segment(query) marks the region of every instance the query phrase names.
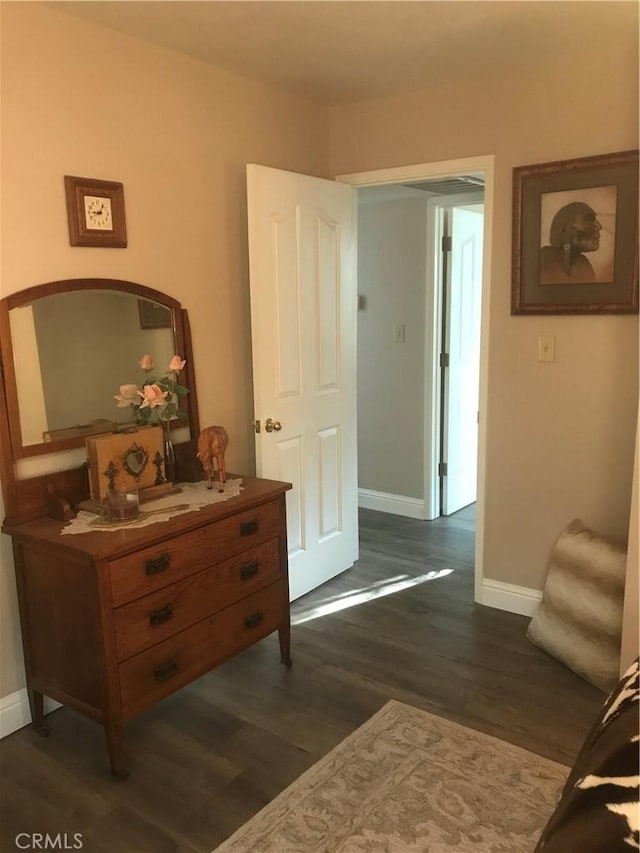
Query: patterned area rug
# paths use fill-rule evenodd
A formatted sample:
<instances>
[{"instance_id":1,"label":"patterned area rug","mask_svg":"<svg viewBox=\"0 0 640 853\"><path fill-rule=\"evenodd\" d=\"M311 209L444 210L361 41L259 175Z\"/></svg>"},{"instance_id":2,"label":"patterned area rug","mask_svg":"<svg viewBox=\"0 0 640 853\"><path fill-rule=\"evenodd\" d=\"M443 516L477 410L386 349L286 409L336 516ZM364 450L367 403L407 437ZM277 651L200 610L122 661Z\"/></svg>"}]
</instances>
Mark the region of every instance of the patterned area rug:
<instances>
[{"instance_id":1,"label":"patterned area rug","mask_svg":"<svg viewBox=\"0 0 640 853\"><path fill-rule=\"evenodd\" d=\"M554 808L569 769L517 747L396 701L391 701L305 773L219 847L214 853L450 853L530 853Z\"/></svg>"}]
</instances>

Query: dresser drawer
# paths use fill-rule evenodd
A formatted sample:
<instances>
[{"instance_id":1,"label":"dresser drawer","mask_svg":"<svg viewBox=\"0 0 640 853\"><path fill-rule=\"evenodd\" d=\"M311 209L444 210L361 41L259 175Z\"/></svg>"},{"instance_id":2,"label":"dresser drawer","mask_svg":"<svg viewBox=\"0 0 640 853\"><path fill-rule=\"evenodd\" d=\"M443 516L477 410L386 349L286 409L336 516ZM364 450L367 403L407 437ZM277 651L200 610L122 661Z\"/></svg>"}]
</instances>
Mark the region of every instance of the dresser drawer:
<instances>
[{"instance_id":1,"label":"dresser drawer","mask_svg":"<svg viewBox=\"0 0 640 853\"><path fill-rule=\"evenodd\" d=\"M273 539L232 558L116 609L114 613L118 661L122 661L219 611L278 580L282 575L280 560L280 544L278 539Z\"/></svg>"},{"instance_id":2,"label":"dresser drawer","mask_svg":"<svg viewBox=\"0 0 640 853\"><path fill-rule=\"evenodd\" d=\"M284 522L280 501L272 501L185 534L177 536L113 561L109 563L113 606L117 607L211 566L225 558L242 552L279 535L283 529Z\"/></svg>"},{"instance_id":3,"label":"dresser drawer","mask_svg":"<svg viewBox=\"0 0 640 853\"><path fill-rule=\"evenodd\" d=\"M161 698L168 695L272 632L289 619L286 583L279 581L181 632L120 664L119 668L122 706L126 719Z\"/></svg>"}]
</instances>

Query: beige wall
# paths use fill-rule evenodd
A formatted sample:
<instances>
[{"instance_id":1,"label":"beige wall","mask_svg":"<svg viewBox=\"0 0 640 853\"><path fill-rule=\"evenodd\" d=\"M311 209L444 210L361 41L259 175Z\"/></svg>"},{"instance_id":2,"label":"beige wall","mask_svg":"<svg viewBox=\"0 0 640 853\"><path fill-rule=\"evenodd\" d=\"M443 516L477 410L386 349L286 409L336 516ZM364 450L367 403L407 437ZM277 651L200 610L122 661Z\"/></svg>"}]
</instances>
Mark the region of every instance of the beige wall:
<instances>
[{"instance_id":1,"label":"beige wall","mask_svg":"<svg viewBox=\"0 0 640 853\"><path fill-rule=\"evenodd\" d=\"M134 280L177 297L191 314L201 424L222 423L228 428L230 439L228 465L231 470L253 473L252 400L246 213L245 163L254 162L320 176L328 176L327 112L316 104L278 92L174 53L87 23L35 3L3 3L2 8L2 157L1 168L2 204L0 282L3 296L34 284L66 277L103 276ZM124 185L129 246L127 250L69 247L63 176L67 174L121 181ZM10 540L1 536L1 578L0 697L23 685Z\"/></svg>"},{"instance_id":2,"label":"beige wall","mask_svg":"<svg viewBox=\"0 0 640 853\"><path fill-rule=\"evenodd\" d=\"M638 144L638 27L629 29L627 42L607 43L605 36L595 53L590 45L567 55L564 65L543 65L521 75L516 69L508 79L475 81L453 85L442 81L423 92L335 107L330 110L331 173L342 174L481 155L495 154L495 189L490 314L487 434L484 576L528 588L542 589L547 555L557 535L575 515L604 534L627 540L638 389L638 318L633 316L584 316L514 317L510 316L512 189L512 170L515 166L636 148ZM537 337L543 333L556 336L556 363L537 363Z\"/></svg>"},{"instance_id":3,"label":"beige wall","mask_svg":"<svg viewBox=\"0 0 640 853\"><path fill-rule=\"evenodd\" d=\"M621 675L640 653L640 406L638 410L639 422L639 427L636 433L635 455L628 549L624 605L620 668Z\"/></svg>"},{"instance_id":4,"label":"beige wall","mask_svg":"<svg viewBox=\"0 0 640 853\"><path fill-rule=\"evenodd\" d=\"M365 297L365 308L358 312L358 486L362 488L423 500L424 494L424 387L425 298L427 231L427 203L424 193L417 191L419 197L362 203L358 207L358 293ZM394 343L394 324L405 325L405 343Z\"/></svg>"},{"instance_id":5,"label":"beige wall","mask_svg":"<svg viewBox=\"0 0 640 853\"><path fill-rule=\"evenodd\" d=\"M48 280L87 275L122 277L141 282L177 297L190 312L198 376L201 423L223 422L231 432L230 464L243 469L252 467L250 347L247 273L245 163L252 162L327 176L327 129L325 112L314 104L275 91L166 50L31 3L2 4L2 295ZM69 247L63 180L64 173L123 181L129 245L125 250Z\"/></svg>"}]
</instances>

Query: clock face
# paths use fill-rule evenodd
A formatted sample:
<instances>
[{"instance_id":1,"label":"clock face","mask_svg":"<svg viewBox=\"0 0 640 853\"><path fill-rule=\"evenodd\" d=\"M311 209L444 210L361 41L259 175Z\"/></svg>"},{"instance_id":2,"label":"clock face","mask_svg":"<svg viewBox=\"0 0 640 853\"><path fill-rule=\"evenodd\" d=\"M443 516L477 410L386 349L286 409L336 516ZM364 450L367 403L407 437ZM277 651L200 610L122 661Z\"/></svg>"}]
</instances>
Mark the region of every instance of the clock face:
<instances>
[{"instance_id":1,"label":"clock face","mask_svg":"<svg viewBox=\"0 0 640 853\"><path fill-rule=\"evenodd\" d=\"M113 231L113 225L111 203L111 199L107 197L103 197L87 195L84 198L84 204L86 228L90 230L109 231Z\"/></svg>"}]
</instances>

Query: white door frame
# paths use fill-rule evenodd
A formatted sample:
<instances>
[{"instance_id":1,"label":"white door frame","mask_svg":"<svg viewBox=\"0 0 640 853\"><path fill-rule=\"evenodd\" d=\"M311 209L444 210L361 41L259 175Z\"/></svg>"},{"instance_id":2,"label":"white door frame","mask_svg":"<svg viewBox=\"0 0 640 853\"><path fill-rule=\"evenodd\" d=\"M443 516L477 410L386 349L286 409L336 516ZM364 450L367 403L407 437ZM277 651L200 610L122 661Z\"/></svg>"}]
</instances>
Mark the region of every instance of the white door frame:
<instances>
[{"instance_id":1,"label":"white door frame","mask_svg":"<svg viewBox=\"0 0 640 853\"><path fill-rule=\"evenodd\" d=\"M336 180L350 184L355 187L379 186L413 182L432 178L462 176L471 172L483 171L485 178L485 208L483 254L483 273L479 395L480 403L478 449L478 495L476 505L475 568L475 584L474 597L476 602L481 603L484 574L484 556L486 465L488 397L488 360L491 265L494 183L494 155L484 155L475 157L398 167L336 176ZM427 333L434 328L433 299L427 303ZM430 431L430 420L425 419L426 431ZM431 410L425 409L425 415L431 418Z\"/></svg>"},{"instance_id":2,"label":"white door frame","mask_svg":"<svg viewBox=\"0 0 640 853\"><path fill-rule=\"evenodd\" d=\"M430 197L427 201L427 269L425 299L426 312L425 323L425 349L424 380L425 396L424 493L424 518L430 521L440 516L440 479L438 467L440 459L442 420L442 387L439 357L442 351L443 307L443 292L445 287L441 246L443 234L442 210L457 206L484 203L484 190L480 189L454 195Z\"/></svg>"}]
</instances>

